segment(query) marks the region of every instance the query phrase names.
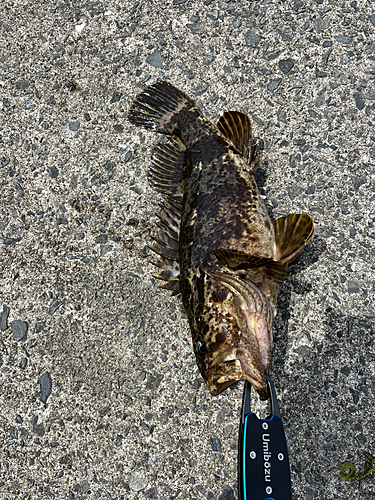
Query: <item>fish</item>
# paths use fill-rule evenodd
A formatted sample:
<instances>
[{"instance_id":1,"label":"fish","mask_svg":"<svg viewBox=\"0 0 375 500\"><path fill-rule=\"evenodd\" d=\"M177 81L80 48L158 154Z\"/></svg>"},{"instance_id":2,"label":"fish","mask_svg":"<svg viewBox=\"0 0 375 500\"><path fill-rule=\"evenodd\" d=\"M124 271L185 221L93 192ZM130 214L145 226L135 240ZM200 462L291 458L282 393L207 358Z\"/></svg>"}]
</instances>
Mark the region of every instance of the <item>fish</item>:
<instances>
[{"instance_id":1,"label":"fish","mask_svg":"<svg viewBox=\"0 0 375 500\"><path fill-rule=\"evenodd\" d=\"M192 343L199 370L211 394L218 395L228 387L240 380L248 380L263 400L269 398L268 385L265 378L270 369L272 345L272 323L277 311L276 304L279 287L291 274L288 263L302 251L314 234L314 222L307 213L293 214L278 218L272 223L254 177L260 161L259 148L252 139L252 124L247 114L237 111L225 111L216 126L208 120L190 97L167 81L157 81L138 95L130 107L127 118L131 124L168 136L156 143L151 155L151 163L147 173L149 184L164 197L158 219L159 230L153 237L152 249L160 258L155 264L160 269L156 277L167 282L161 287L181 295L188 318L192 336Z\"/></svg>"}]
</instances>

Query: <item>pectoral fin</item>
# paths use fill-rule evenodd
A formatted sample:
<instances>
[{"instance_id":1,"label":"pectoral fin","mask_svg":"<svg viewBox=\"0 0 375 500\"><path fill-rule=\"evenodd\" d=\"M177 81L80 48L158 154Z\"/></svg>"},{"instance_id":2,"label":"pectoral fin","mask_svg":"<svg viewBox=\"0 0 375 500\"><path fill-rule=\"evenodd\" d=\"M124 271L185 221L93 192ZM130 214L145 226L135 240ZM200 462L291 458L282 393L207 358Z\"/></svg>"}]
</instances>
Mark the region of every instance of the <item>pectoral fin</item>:
<instances>
[{"instance_id":1,"label":"pectoral fin","mask_svg":"<svg viewBox=\"0 0 375 500\"><path fill-rule=\"evenodd\" d=\"M252 256L240 251L233 250L215 249L213 252L219 261L230 269L235 271L240 270L257 269L266 277L277 283L282 283L290 276L290 270L282 263L269 258L264 258Z\"/></svg>"},{"instance_id":2,"label":"pectoral fin","mask_svg":"<svg viewBox=\"0 0 375 500\"><path fill-rule=\"evenodd\" d=\"M217 125L218 128L222 133L241 155L248 161L251 153L252 132L252 126L249 117L244 113L236 111L226 111L220 119Z\"/></svg>"},{"instance_id":3,"label":"pectoral fin","mask_svg":"<svg viewBox=\"0 0 375 500\"><path fill-rule=\"evenodd\" d=\"M276 243L276 252L275 259L280 262L283 263L287 262L300 253L313 236L314 230L314 224L312 218L306 213L302 214L291 214L285 217L278 218L274 222L274 227Z\"/></svg>"}]
</instances>

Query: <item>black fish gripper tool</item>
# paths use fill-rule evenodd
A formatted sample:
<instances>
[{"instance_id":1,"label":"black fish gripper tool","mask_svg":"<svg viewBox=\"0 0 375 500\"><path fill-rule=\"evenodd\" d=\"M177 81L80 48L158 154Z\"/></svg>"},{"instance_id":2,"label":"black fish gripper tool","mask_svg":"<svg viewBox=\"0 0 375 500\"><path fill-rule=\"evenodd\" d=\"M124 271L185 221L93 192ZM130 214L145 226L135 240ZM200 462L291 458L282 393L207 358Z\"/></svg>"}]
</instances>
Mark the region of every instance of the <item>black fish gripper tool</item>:
<instances>
[{"instance_id":1,"label":"black fish gripper tool","mask_svg":"<svg viewBox=\"0 0 375 500\"><path fill-rule=\"evenodd\" d=\"M245 380L239 435L238 462L238 486L239 500L292 500L291 479L288 452L284 430L280 415L275 389L270 378L266 376L270 392L271 413L267 419L261 419L251 411L251 384Z\"/></svg>"}]
</instances>

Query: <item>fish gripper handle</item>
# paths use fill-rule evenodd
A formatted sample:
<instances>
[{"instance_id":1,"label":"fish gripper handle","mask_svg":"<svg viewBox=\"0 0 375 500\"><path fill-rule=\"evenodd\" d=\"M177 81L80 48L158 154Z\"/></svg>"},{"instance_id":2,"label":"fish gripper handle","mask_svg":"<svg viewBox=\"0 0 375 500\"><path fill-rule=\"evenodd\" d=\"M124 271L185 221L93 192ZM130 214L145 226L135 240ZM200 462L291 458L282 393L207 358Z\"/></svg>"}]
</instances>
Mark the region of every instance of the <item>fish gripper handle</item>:
<instances>
[{"instance_id":1,"label":"fish gripper handle","mask_svg":"<svg viewBox=\"0 0 375 500\"><path fill-rule=\"evenodd\" d=\"M256 414L251 411L251 386L249 382L245 382L239 437L238 470L238 482L239 500L292 500L291 481L288 452L284 430L273 384L270 378L265 376L270 389L271 405L271 415L265 419L259 419Z\"/></svg>"}]
</instances>

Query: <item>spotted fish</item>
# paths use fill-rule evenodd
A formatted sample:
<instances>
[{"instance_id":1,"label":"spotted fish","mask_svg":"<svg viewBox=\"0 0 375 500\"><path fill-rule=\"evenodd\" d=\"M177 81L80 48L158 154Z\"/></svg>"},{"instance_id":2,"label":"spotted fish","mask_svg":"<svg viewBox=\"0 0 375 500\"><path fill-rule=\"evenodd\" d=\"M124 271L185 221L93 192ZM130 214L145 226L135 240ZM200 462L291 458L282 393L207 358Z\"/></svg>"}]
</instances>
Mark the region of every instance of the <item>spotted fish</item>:
<instances>
[{"instance_id":1,"label":"spotted fish","mask_svg":"<svg viewBox=\"0 0 375 500\"><path fill-rule=\"evenodd\" d=\"M270 369L272 342L272 322L276 312L276 302L279 286L291 274L286 263L300 253L313 234L313 220L306 214L294 214L279 218L272 223L254 178L259 161L258 147L253 145L251 121L246 114L235 111L225 112L216 126L205 118L193 100L168 82L160 81L146 88L136 99L129 110L128 119L131 123L169 136L168 140L157 143L152 153L148 177L150 184L164 196L158 223L160 230L154 237L153 249L160 257L156 264L161 270L156 277L166 281L164 288L180 293L189 319L193 346L199 369L211 393L216 396L233 383L241 379L248 380L264 400L268 397L268 388L265 378Z\"/></svg>"}]
</instances>

